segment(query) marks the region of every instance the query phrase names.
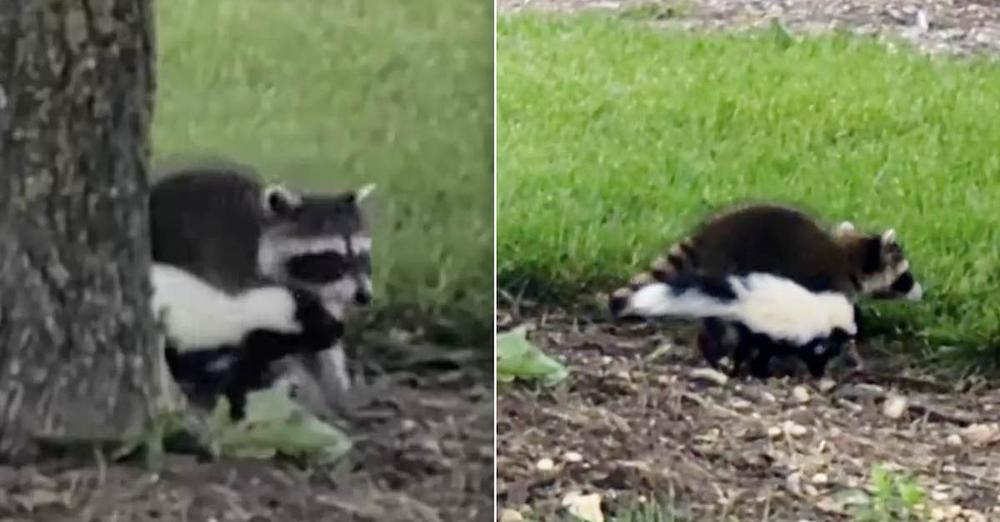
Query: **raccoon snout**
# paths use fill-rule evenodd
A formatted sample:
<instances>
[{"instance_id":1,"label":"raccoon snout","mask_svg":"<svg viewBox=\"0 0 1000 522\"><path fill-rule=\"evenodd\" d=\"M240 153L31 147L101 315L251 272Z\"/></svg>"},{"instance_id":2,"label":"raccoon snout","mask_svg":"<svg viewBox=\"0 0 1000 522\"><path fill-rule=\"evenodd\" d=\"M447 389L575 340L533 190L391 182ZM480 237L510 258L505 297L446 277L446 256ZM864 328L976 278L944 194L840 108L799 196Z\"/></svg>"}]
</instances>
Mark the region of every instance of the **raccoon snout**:
<instances>
[{"instance_id":1,"label":"raccoon snout","mask_svg":"<svg viewBox=\"0 0 1000 522\"><path fill-rule=\"evenodd\" d=\"M372 294L365 289L362 288L357 290L354 294L354 302L358 305L365 306L371 303L372 299Z\"/></svg>"}]
</instances>

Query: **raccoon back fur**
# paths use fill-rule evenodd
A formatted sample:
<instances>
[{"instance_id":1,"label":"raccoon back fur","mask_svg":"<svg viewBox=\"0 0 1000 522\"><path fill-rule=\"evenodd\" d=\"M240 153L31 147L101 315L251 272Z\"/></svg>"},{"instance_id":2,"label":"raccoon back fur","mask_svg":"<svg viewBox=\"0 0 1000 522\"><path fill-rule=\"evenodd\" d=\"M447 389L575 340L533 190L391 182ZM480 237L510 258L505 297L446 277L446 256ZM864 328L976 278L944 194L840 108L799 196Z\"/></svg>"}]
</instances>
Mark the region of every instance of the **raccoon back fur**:
<instances>
[{"instance_id":1,"label":"raccoon back fur","mask_svg":"<svg viewBox=\"0 0 1000 522\"><path fill-rule=\"evenodd\" d=\"M666 281L674 274L695 273L712 276L743 275L752 272L765 272L788 278L812 291L837 291L854 300L863 297L920 299L923 291L913 277L907 260L893 230L889 229L880 234L865 234L857 232L849 222L843 223L832 232L801 210L776 204L753 204L729 209L705 221L688 236L671 247L666 255L656 260L648 271L635 276L629 286L620 288L613 293L610 302L611 311L617 315L635 289L651 281Z\"/></svg>"}]
</instances>

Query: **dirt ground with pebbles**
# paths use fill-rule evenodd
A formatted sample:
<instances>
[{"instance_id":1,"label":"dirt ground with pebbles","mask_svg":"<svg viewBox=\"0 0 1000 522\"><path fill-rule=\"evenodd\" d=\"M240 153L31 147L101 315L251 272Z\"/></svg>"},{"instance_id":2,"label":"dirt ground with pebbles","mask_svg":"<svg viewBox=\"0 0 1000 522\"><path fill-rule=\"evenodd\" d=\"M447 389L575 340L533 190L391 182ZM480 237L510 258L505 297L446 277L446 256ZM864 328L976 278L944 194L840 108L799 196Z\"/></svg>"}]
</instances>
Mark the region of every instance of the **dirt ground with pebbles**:
<instances>
[{"instance_id":1,"label":"dirt ground with pebbles","mask_svg":"<svg viewBox=\"0 0 1000 522\"><path fill-rule=\"evenodd\" d=\"M537 326L530 338L571 369L568 379L550 390L517 383L500 387L498 417L498 493L501 506L543 520L560 511L562 502L569 493L600 494L606 515L613 514L621 499L671 496L692 520L850 520L852 499L865 492L874 463L912 475L930 496L930 507L936 520L1000 521L1000 387L977 379L941 379L902 370L885 358L864 350L866 372L820 381L798 376L762 381L741 377L723 382L706 368L692 348L693 332L680 330L668 335L647 325L615 326L562 316L525 320Z\"/></svg>"},{"instance_id":2,"label":"dirt ground with pebbles","mask_svg":"<svg viewBox=\"0 0 1000 522\"><path fill-rule=\"evenodd\" d=\"M647 326L615 326L573 317L535 315L514 320L505 312L498 319L505 329L523 321L538 325L532 338L571 369L569 379L551 390L517 384L501 387L498 400L498 493L501 506L541 520L558 511L567 494L599 494L606 516L634 495L674 497L692 520L851 520L850 500L865 487L875 463L913 475L929 494L933 520L1000 521L1000 386L983 381L947 379L901 370L886 357L866 355L867 372L828 382L791 378L763 382L741 379L720 383L692 350L691 332L662 333ZM568 12L599 8L662 27L689 30L744 30L778 21L795 34L837 29L908 42L926 53L994 57L1000 54L1000 0L497 0L501 15L526 10Z\"/></svg>"},{"instance_id":3,"label":"dirt ground with pebbles","mask_svg":"<svg viewBox=\"0 0 1000 522\"><path fill-rule=\"evenodd\" d=\"M571 12L589 9L599 9L620 12L643 12L654 24L685 29L742 29L755 27L779 21L792 32L811 32L841 29L863 34L904 40L927 52L963 55L995 55L1000 53L1000 0L658 0L498 0L500 13L530 10Z\"/></svg>"},{"instance_id":4,"label":"dirt ground with pebbles","mask_svg":"<svg viewBox=\"0 0 1000 522\"><path fill-rule=\"evenodd\" d=\"M96 460L82 464L49 463L19 469L0 465L0 522L44 521L49 522L157 522L164 521L219 522L359 521L383 522L487 521L493 519L493 399L491 351L480 349L444 360L431 356L422 361L423 369L398 370L386 374L379 384L364 391L355 405L356 419L343 428L356 442L345 460L327 469L284 461L227 459L213 463L199 463L184 456L171 456L158 474L138 465L112 464Z\"/></svg>"}]
</instances>

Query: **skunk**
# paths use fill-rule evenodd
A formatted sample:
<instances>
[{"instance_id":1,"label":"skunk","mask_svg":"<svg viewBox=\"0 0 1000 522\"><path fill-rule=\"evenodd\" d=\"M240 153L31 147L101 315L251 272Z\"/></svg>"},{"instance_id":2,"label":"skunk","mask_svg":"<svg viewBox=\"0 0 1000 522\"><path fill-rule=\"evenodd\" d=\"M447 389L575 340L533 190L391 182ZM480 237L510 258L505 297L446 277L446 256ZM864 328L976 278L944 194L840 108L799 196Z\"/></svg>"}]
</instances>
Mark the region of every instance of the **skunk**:
<instances>
[{"instance_id":1,"label":"skunk","mask_svg":"<svg viewBox=\"0 0 1000 522\"><path fill-rule=\"evenodd\" d=\"M165 356L169 370L184 392L196 403L211 408L220 394L228 397L232 419L239 420L245 416L246 395L250 391L267 387L274 381L271 364L288 355L302 353L316 353L329 348L343 335L345 325L328 311L321 298L312 292L273 284L261 284L235 294L228 294L185 270L168 264L154 263L151 272L153 291L151 306L166 338Z\"/></svg>"},{"instance_id":2,"label":"skunk","mask_svg":"<svg viewBox=\"0 0 1000 522\"><path fill-rule=\"evenodd\" d=\"M715 347L728 343L725 335L735 335L732 374L736 374L744 361L751 357L751 374L764 378L770 375L768 363L773 356L799 356L815 377L822 376L829 359L840 353L845 344L853 340L858 332L856 306L842 293L830 291L814 292L786 278L757 272L745 275L733 275L721 278L693 275L678 275L665 282L652 283L641 287L629 296L620 315L644 317L675 316L710 320L700 334L699 342L711 342ZM718 327L727 324L735 326L730 330Z\"/></svg>"}]
</instances>

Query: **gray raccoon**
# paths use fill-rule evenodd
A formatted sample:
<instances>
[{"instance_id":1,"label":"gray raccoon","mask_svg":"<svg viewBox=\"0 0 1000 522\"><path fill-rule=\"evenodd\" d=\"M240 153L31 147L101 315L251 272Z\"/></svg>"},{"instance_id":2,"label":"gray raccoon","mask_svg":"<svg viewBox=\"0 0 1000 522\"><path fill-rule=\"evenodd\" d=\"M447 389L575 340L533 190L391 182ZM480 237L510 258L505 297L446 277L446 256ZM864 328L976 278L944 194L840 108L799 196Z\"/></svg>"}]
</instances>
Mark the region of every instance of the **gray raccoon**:
<instances>
[{"instance_id":1,"label":"gray raccoon","mask_svg":"<svg viewBox=\"0 0 1000 522\"><path fill-rule=\"evenodd\" d=\"M372 298L370 250L371 238L360 204L372 189L370 185L359 190L331 195L297 194L279 185L264 185L252 169L235 164L191 165L170 171L153 183L149 202L152 257L155 262L169 264L190 272L223 291L235 293L257 285L262 280L273 280L281 284L310 291L319 296L333 315L340 317L347 308L368 305ZM350 385L343 350L339 345L320 354L305 356L304 366L328 386L335 383L344 390Z\"/></svg>"},{"instance_id":2,"label":"gray raccoon","mask_svg":"<svg viewBox=\"0 0 1000 522\"><path fill-rule=\"evenodd\" d=\"M847 221L831 231L801 210L777 204L751 204L728 209L706 220L687 237L671 247L666 255L656 260L648 271L633 277L629 286L620 288L612 294L609 304L612 313L617 317L636 289L651 281L668 281L680 274L695 274L717 277L762 272L785 277L814 292L836 291L856 302L862 298L919 300L923 291L910 270L909 263L891 228L878 235L860 233ZM727 350L704 342L704 330L698 342L707 359L714 365ZM721 326L717 320L708 319L703 328L716 330ZM856 352L853 357L860 363Z\"/></svg>"}]
</instances>

